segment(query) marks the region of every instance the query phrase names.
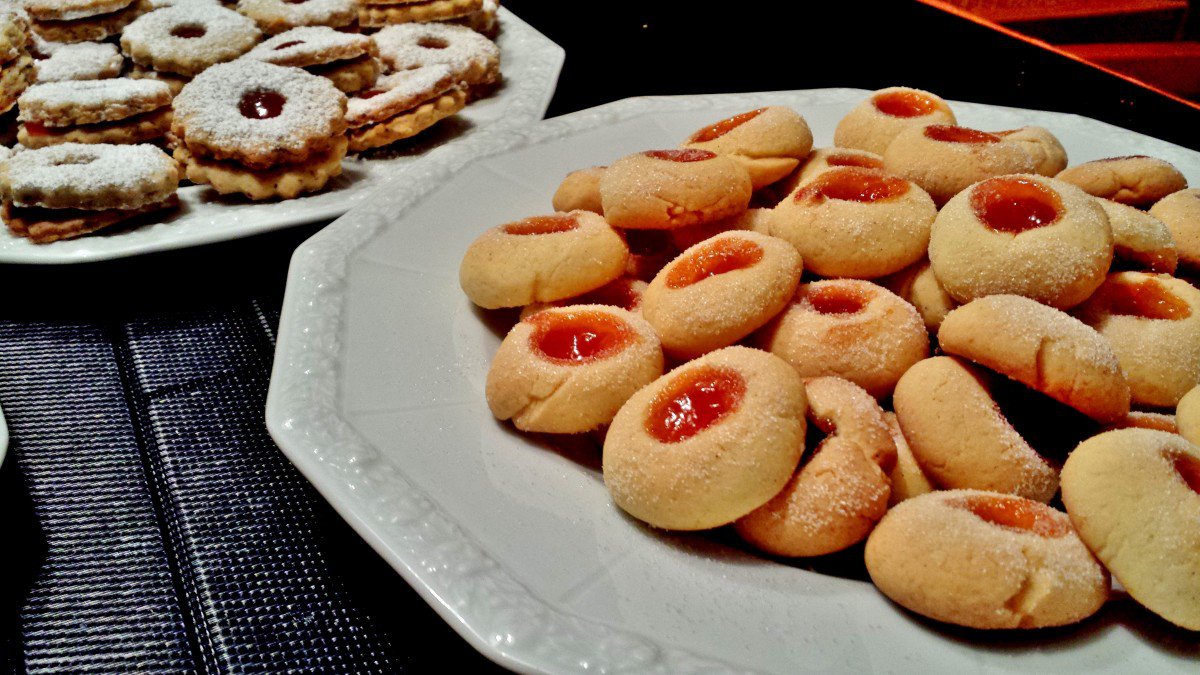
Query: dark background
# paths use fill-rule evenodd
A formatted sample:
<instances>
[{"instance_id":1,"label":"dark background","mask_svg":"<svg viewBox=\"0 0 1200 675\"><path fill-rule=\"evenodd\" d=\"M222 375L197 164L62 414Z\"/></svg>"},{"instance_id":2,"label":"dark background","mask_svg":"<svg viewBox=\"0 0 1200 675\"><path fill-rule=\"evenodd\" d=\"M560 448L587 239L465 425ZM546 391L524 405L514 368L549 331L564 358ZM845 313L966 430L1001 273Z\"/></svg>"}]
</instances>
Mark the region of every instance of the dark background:
<instances>
[{"instance_id":1,"label":"dark background","mask_svg":"<svg viewBox=\"0 0 1200 675\"><path fill-rule=\"evenodd\" d=\"M289 256L297 245L320 228L321 223L225 244L113 262L56 268L0 266L0 283L7 291L0 312L0 402L8 415L14 443L0 474L0 531L7 571L0 590L0 670L54 672L121 670L254 670L269 665L324 671L390 672L460 666L478 670L492 667L454 634L302 480L271 444L262 427L262 405ZM605 2L567 5L543 0L505 0L505 5L565 48L568 56L549 117L635 95L776 90L844 86L872 89L899 84L928 89L948 98L1079 113L1195 148L1198 111L1081 64L915 2L827 3L818 11L796 3L743 2L708 11L691 2ZM318 618L312 626L294 625L297 606ZM145 547L127 555L119 542L145 541ZM258 556L222 557L222 551L235 548ZM273 592L265 596L249 592L257 582ZM210 634L211 625L230 626L228 633Z\"/></svg>"}]
</instances>

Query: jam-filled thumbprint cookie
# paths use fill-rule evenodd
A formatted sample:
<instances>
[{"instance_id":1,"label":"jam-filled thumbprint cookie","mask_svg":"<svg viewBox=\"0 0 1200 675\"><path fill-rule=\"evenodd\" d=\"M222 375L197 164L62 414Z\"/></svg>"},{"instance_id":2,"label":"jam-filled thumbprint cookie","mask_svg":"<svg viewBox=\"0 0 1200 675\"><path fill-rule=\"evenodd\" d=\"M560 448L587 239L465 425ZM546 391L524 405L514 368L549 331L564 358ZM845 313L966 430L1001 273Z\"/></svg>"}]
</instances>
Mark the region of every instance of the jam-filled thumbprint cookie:
<instances>
[{"instance_id":1,"label":"jam-filled thumbprint cookie","mask_svg":"<svg viewBox=\"0 0 1200 675\"><path fill-rule=\"evenodd\" d=\"M849 112L837 125L834 136L834 144L839 147L856 149L882 155L897 135L910 128L918 128L933 124L956 124L956 118L946 102L938 96L927 91L903 87L889 87L873 93Z\"/></svg>"},{"instance_id":2,"label":"jam-filled thumbprint cookie","mask_svg":"<svg viewBox=\"0 0 1200 675\"><path fill-rule=\"evenodd\" d=\"M793 109L783 106L768 106L736 115L702 128L690 136L682 147L706 150L729 156L741 163L749 172L754 190L774 183L791 173L811 151L813 141L812 134L804 118Z\"/></svg>"},{"instance_id":3,"label":"jam-filled thumbprint cookie","mask_svg":"<svg viewBox=\"0 0 1200 675\"><path fill-rule=\"evenodd\" d=\"M627 229L669 229L712 222L741 213L748 207L752 191L750 175L743 165L731 157L706 150L694 149L654 150L634 154L617 160L604 171L599 187L603 212L612 226Z\"/></svg>"}]
</instances>

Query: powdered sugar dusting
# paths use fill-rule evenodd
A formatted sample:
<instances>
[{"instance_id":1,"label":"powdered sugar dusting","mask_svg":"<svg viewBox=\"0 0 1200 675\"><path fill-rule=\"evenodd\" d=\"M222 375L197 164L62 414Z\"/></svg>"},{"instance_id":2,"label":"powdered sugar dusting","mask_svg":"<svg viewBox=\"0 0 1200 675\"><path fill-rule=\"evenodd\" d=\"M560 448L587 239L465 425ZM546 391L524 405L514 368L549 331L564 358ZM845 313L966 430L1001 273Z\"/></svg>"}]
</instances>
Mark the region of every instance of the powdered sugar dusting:
<instances>
[{"instance_id":1,"label":"powdered sugar dusting","mask_svg":"<svg viewBox=\"0 0 1200 675\"><path fill-rule=\"evenodd\" d=\"M380 121L411 108L452 88L454 83L450 69L444 65L434 65L396 73L380 78L371 89L349 99L345 122L353 128ZM364 99L361 94L383 92Z\"/></svg>"},{"instance_id":2,"label":"powdered sugar dusting","mask_svg":"<svg viewBox=\"0 0 1200 675\"><path fill-rule=\"evenodd\" d=\"M36 62L35 68L36 80L41 83L74 80L92 80L113 78L120 74L124 60L115 45L107 43L80 43L63 45L55 49L50 58Z\"/></svg>"},{"instance_id":3,"label":"powdered sugar dusting","mask_svg":"<svg viewBox=\"0 0 1200 675\"><path fill-rule=\"evenodd\" d=\"M444 64L458 75L468 70L499 58L499 49L492 41L468 28L454 25L433 23L411 23L388 26L373 36L379 47L381 59L393 70L400 71L433 64ZM424 44L441 45L437 47L428 46Z\"/></svg>"},{"instance_id":4,"label":"powdered sugar dusting","mask_svg":"<svg viewBox=\"0 0 1200 675\"><path fill-rule=\"evenodd\" d=\"M261 43L243 57L280 65L305 66L327 63L332 60L353 58L368 53L372 50L372 38L364 35L342 32L323 26L308 26L295 28L277 35ZM327 54L337 54L334 56L322 56Z\"/></svg>"},{"instance_id":5,"label":"powdered sugar dusting","mask_svg":"<svg viewBox=\"0 0 1200 675\"><path fill-rule=\"evenodd\" d=\"M102 80L72 80L34 85L25 91L19 99L19 119L23 121L37 120L50 123L46 118L52 116L77 117L81 109L107 113L106 118L114 118L116 108L128 108L130 115L148 111L170 103L170 89L165 83L154 80L126 78L113 78ZM63 119L62 125L71 124L71 120Z\"/></svg>"},{"instance_id":6,"label":"powdered sugar dusting","mask_svg":"<svg viewBox=\"0 0 1200 675\"><path fill-rule=\"evenodd\" d=\"M164 175L177 176L177 164L157 147L150 145L112 145L67 143L34 150L28 150L14 154L7 162L7 175L3 187L6 199L10 197L16 206L39 206L39 195L53 195L69 191L83 195L116 195L141 197L141 191L155 188L161 182ZM82 204L78 208L88 208Z\"/></svg>"}]
</instances>

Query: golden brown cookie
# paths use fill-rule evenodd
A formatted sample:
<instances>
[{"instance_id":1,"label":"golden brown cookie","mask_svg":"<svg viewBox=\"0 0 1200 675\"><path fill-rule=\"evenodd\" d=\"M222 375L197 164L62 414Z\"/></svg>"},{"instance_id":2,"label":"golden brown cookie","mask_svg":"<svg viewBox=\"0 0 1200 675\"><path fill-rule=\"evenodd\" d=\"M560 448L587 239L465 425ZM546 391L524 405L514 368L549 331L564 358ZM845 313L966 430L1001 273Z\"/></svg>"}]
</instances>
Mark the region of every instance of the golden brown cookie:
<instances>
[{"instance_id":1,"label":"golden brown cookie","mask_svg":"<svg viewBox=\"0 0 1200 675\"><path fill-rule=\"evenodd\" d=\"M606 167L598 166L574 171L566 175L557 189L552 199L553 208L557 211L583 210L603 214L599 188L600 180Z\"/></svg>"},{"instance_id":2,"label":"golden brown cookie","mask_svg":"<svg viewBox=\"0 0 1200 675\"><path fill-rule=\"evenodd\" d=\"M1095 196L1138 207L1148 207L1168 195L1188 187L1186 179L1178 169L1168 162L1148 156L1126 156L1091 161L1065 169L1057 175L1058 179L1072 184Z\"/></svg>"},{"instance_id":3,"label":"golden brown cookie","mask_svg":"<svg viewBox=\"0 0 1200 675\"><path fill-rule=\"evenodd\" d=\"M776 182L793 171L812 149L812 134L805 119L793 109L783 106L768 106L736 115L716 122L693 133L682 146L686 148L696 148L730 156L741 163L748 170L754 190Z\"/></svg>"},{"instance_id":4,"label":"golden brown cookie","mask_svg":"<svg viewBox=\"0 0 1200 675\"><path fill-rule=\"evenodd\" d=\"M974 183L991 177L1010 174L1031 173L1035 167L1034 160L1020 144L1002 142L1001 138L993 134L964 127L938 124L909 129L898 135L883 154L885 170L912 182L926 190L940 207L961 191Z\"/></svg>"},{"instance_id":5,"label":"golden brown cookie","mask_svg":"<svg viewBox=\"0 0 1200 675\"><path fill-rule=\"evenodd\" d=\"M848 167L879 170L883 169L883 159L881 155L865 151L848 148L828 147L813 150L794 173L781 183L779 187L783 193L791 193L798 187L809 182L820 174L832 169Z\"/></svg>"},{"instance_id":6,"label":"golden brown cookie","mask_svg":"<svg viewBox=\"0 0 1200 675\"><path fill-rule=\"evenodd\" d=\"M1175 192L1156 202L1149 210L1149 215L1162 221L1169 229L1176 246L1179 264L1191 270L1200 269L1200 189L1192 188Z\"/></svg>"},{"instance_id":7,"label":"golden brown cookie","mask_svg":"<svg viewBox=\"0 0 1200 675\"><path fill-rule=\"evenodd\" d=\"M466 16L480 10L482 6L482 0L428 0L412 2L392 3L371 0L370 4L363 3L358 8L358 19L361 26L369 28L414 22L419 23L449 20Z\"/></svg>"},{"instance_id":8,"label":"golden brown cookie","mask_svg":"<svg viewBox=\"0 0 1200 675\"><path fill-rule=\"evenodd\" d=\"M372 87L377 81L382 67L378 59L368 55L364 55L354 59L337 61L325 64L307 67L308 72L329 79L336 88L344 93L351 94Z\"/></svg>"},{"instance_id":9,"label":"golden brown cookie","mask_svg":"<svg viewBox=\"0 0 1200 675\"><path fill-rule=\"evenodd\" d=\"M1174 274L1178 264L1178 253L1170 230L1165 223L1141 210L1106 199L1098 199L1107 216L1113 233L1115 262L1127 268L1146 270L1152 272Z\"/></svg>"},{"instance_id":10,"label":"golden brown cookie","mask_svg":"<svg viewBox=\"0 0 1200 675\"><path fill-rule=\"evenodd\" d=\"M576 296L547 303L533 303L522 308L520 315L521 320L544 309L577 305L602 305L616 307L640 315L643 297L648 284L644 281L628 276L622 276L594 290Z\"/></svg>"},{"instance_id":11,"label":"golden brown cookie","mask_svg":"<svg viewBox=\"0 0 1200 675\"><path fill-rule=\"evenodd\" d=\"M1200 385L1191 390L1181 398L1176 410L1176 418L1177 432L1194 445L1200 445Z\"/></svg>"},{"instance_id":12,"label":"golden brown cookie","mask_svg":"<svg viewBox=\"0 0 1200 675\"><path fill-rule=\"evenodd\" d=\"M179 203L177 195L171 195L162 201L131 209L118 209L96 210L25 208L15 207L6 201L0 208L0 215L12 234L26 238L36 244L46 244L62 240L75 238L137 219L149 214L176 208Z\"/></svg>"},{"instance_id":13,"label":"golden brown cookie","mask_svg":"<svg viewBox=\"0 0 1200 675\"><path fill-rule=\"evenodd\" d=\"M744 167L734 159L705 150L686 149L682 150L657 150L634 154L618 160L608 167L600 181L600 190L603 213L613 226L625 229L668 229L711 222L739 214L747 208L752 190L749 174Z\"/></svg>"},{"instance_id":14,"label":"golden brown cookie","mask_svg":"<svg viewBox=\"0 0 1200 675\"><path fill-rule=\"evenodd\" d=\"M882 156L895 137L906 129L934 124L956 124L956 119L946 102L936 95L926 91L902 87L890 87L875 92L849 112L838 124L834 136L834 144L839 147L863 150Z\"/></svg>"},{"instance_id":15,"label":"golden brown cookie","mask_svg":"<svg viewBox=\"0 0 1200 675\"><path fill-rule=\"evenodd\" d=\"M357 18L358 6L357 0L304 0L300 2L285 0L238 0L236 10L252 19L264 33L271 35L282 33L296 27L321 26L332 28L342 28L352 25Z\"/></svg>"},{"instance_id":16,"label":"golden brown cookie","mask_svg":"<svg viewBox=\"0 0 1200 675\"><path fill-rule=\"evenodd\" d=\"M346 138L338 136L329 150L309 156L305 161L298 163L281 163L265 168L250 168L238 162L194 156L185 145L174 149L174 157L186 170L186 177L194 183L209 185L221 194L241 194L253 200L260 200L276 198L291 199L304 193L319 191L333 178L341 174L347 143Z\"/></svg>"},{"instance_id":17,"label":"golden brown cookie","mask_svg":"<svg viewBox=\"0 0 1200 675\"><path fill-rule=\"evenodd\" d=\"M936 333L947 313L959 305L945 290L937 280L928 259L923 259L898 272L878 280L880 284L911 304L917 309L930 333Z\"/></svg>"},{"instance_id":18,"label":"golden brown cookie","mask_svg":"<svg viewBox=\"0 0 1200 675\"><path fill-rule=\"evenodd\" d=\"M1048 129L1038 126L1027 126L1015 129L990 132L1000 137L1002 141L1019 145L1033 158L1034 164L1033 173L1050 177L1055 176L1067 166L1068 160L1067 154L1060 142Z\"/></svg>"},{"instance_id":19,"label":"golden brown cookie","mask_svg":"<svg viewBox=\"0 0 1200 675\"><path fill-rule=\"evenodd\" d=\"M359 152L369 149L384 146L416 135L440 121L455 114L466 106L466 94L463 90L455 89L440 95L408 111L397 114L384 121L350 129L348 133L352 152Z\"/></svg>"},{"instance_id":20,"label":"golden brown cookie","mask_svg":"<svg viewBox=\"0 0 1200 675\"><path fill-rule=\"evenodd\" d=\"M896 450L896 462L889 475L891 490L888 503L889 507L907 499L936 490L935 486L921 468L904 436L895 413L889 411L884 413L884 418Z\"/></svg>"},{"instance_id":21,"label":"golden brown cookie","mask_svg":"<svg viewBox=\"0 0 1200 675\"><path fill-rule=\"evenodd\" d=\"M118 121L62 127L49 127L36 123L24 123L18 131L18 140L25 148L39 148L62 143L115 144L132 144L150 142L164 137L170 129L172 117L170 106L166 106L153 111L136 115Z\"/></svg>"}]
</instances>

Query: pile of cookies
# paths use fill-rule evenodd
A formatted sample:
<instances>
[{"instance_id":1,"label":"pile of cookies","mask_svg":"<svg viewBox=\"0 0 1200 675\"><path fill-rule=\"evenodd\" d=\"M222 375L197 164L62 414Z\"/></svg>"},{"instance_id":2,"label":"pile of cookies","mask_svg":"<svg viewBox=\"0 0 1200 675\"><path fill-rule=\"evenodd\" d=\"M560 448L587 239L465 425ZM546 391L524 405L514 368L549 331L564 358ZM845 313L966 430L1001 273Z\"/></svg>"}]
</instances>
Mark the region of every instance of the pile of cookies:
<instances>
[{"instance_id":1,"label":"pile of cookies","mask_svg":"<svg viewBox=\"0 0 1200 675\"><path fill-rule=\"evenodd\" d=\"M1111 575L1134 600L1176 625L1200 631L1200 295L1177 271L1200 270L1200 195L1169 162L1147 157L1118 157L1071 166L1060 142L1044 127L989 131L959 126L950 105L933 93L896 86L873 93L840 120L833 147L816 149L806 119L788 107L768 106L714 122L673 148L648 150L567 175L552 198L554 212L496 226L471 243L460 264L460 286L484 310L523 309L495 355L485 386L489 409L521 431L542 434L594 434L603 442L603 478L616 506L654 528L691 531L727 527L753 548L775 557L813 557L861 547L868 573L881 592L905 608L940 621L982 629L1047 627L1076 623L1097 612L1111 596Z\"/></svg>"},{"instance_id":2,"label":"pile of cookies","mask_svg":"<svg viewBox=\"0 0 1200 675\"><path fill-rule=\"evenodd\" d=\"M162 156L170 156L180 167L171 174L226 194L257 200L291 198L325 189L342 171L343 158L414 137L492 91L500 78L500 54L496 43L498 2L411 2L374 6L351 0L240 0L233 9L215 0L20 0L20 5L0 5L0 91L6 111L16 108L0 122L18 145L4 154L27 155L48 176L57 162L83 155L50 152L55 146L91 144L105 157L114 146L146 146L135 156L156 158L145 169L158 177ZM120 198L107 199L81 190L58 190L78 197L77 202L30 198L11 181L0 185L9 232L40 244L82 235L146 213L145 203L174 204L153 190L133 200L125 190ZM97 215L88 203L128 216ZM58 180L73 180L74 169L64 167Z\"/></svg>"}]
</instances>

